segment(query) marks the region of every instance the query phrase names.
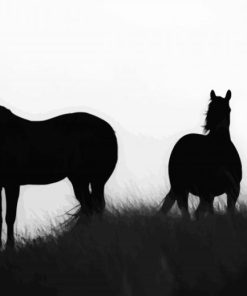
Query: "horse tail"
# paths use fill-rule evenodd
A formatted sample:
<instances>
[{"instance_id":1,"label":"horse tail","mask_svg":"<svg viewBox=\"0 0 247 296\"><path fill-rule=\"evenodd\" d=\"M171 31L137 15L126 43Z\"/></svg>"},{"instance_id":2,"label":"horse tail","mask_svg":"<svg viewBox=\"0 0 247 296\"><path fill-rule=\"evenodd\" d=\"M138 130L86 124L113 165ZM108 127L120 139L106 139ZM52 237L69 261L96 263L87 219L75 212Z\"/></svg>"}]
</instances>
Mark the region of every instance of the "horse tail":
<instances>
[{"instance_id":1,"label":"horse tail","mask_svg":"<svg viewBox=\"0 0 247 296\"><path fill-rule=\"evenodd\" d=\"M160 209L160 211L164 214L166 214L171 208L175 202L175 196L171 189L166 196L162 201L162 205Z\"/></svg>"}]
</instances>

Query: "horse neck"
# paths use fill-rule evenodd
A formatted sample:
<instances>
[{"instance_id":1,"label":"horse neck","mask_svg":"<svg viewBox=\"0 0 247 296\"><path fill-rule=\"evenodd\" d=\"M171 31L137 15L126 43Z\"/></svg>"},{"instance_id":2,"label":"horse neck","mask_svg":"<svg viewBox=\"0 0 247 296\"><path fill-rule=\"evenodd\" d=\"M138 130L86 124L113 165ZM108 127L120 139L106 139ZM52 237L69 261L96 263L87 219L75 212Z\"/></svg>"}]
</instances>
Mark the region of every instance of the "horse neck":
<instances>
[{"instance_id":1,"label":"horse neck","mask_svg":"<svg viewBox=\"0 0 247 296\"><path fill-rule=\"evenodd\" d=\"M208 135L211 137L217 139L215 140L226 141L231 141L230 132L229 127L222 127L218 128L214 129L216 130L211 130Z\"/></svg>"}]
</instances>

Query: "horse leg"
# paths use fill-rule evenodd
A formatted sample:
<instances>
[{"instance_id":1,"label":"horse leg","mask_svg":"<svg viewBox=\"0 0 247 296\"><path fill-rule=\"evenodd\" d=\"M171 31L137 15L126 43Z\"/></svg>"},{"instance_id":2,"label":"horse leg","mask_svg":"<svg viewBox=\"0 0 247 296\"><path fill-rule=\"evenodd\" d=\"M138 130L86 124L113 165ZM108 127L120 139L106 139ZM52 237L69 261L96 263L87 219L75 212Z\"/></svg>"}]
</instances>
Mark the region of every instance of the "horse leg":
<instances>
[{"instance_id":1,"label":"horse leg","mask_svg":"<svg viewBox=\"0 0 247 296\"><path fill-rule=\"evenodd\" d=\"M81 211L86 214L89 215L92 213L92 199L91 194L89 190L89 182L87 178L79 176L72 176L68 178L71 181L76 199L80 202L81 207Z\"/></svg>"},{"instance_id":2,"label":"horse leg","mask_svg":"<svg viewBox=\"0 0 247 296\"><path fill-rule=\"evenodd\" d=\"M99 214L103 213L103 212L105 208L105 204L104 191L105 181L104 179L99 177L100 178L94 178L91 183L92 191L92 208L95 213L99 213Z\"/></svg>"},{"instance_id":3,"label":"horse leg","mask_svg":"<svg viewBox=\"0 0 247 296\"><path fill-rule=\"evenodd\" d=\"M163 203L160 209L160 210L163 214L167 214L167 213L171 208L175 202L176 199L174 194L172 190L171 189L163 200Z\"/></svg>"},{"instance_id":4,"label":"horse leg","mask_svg":"<svg viewBox=\"0 0 247 296\"><path fill-rule=\"evenodd\" d=\"M239 183L237 186L235 183L235 186L226 191L227 197L227 210L232 216L235 212L235 207L240 191L240 187Z\"/></svg>"},{"instance_id":5,"label":"horse leg","mask_svg":"<svg viewBox=\"0 0 247 296\"><path fill-rule=\"evenodd\" d=\"M227 199L227 211L231 213L229 214L234 214L235 210L235 205L237 201L240 191L240 184L236 182L234 177L230 172L226 171L224 171L224 173L226 177L226 181L227 187L226 191Z\"/></svg>"},{"instance_id":6,"label":"horse leg","mask_svg":"<svg viewBox=\"0 0 247 296\"><path fill-rule=\"evenodd\" d=\"M13 247L14 245L14 225L16 217L17 207L18 200L20 188L18 185L9 185L5 187L6 197L6 214L7 234L7 246Z\"/></svg>"},{"instance_id":7,"label":"horse leg","mask_svg":"<svg viewBox=\"0 0 247 296\"><path fill-rule=\"evenodd\" d=\"M176 198L178 206L183 216L187 217L191 217L190 216L188 209L188 192L178 192L180 193L176 193Z\"/></svg>"},{"instance_id":8,"label":"horse leg","mask_svg":"<svg viewBox=\"0 0 247 296\"><path fill-rule=\"evenodd\" d=\"M207 195L207 197L201 196L200 198L200 202L195 212L195 216L197 220L198 219L207 212L211 213L212 214L214 213L213 202L213 198L209 198Z\"/></svg>"}]
</instances>

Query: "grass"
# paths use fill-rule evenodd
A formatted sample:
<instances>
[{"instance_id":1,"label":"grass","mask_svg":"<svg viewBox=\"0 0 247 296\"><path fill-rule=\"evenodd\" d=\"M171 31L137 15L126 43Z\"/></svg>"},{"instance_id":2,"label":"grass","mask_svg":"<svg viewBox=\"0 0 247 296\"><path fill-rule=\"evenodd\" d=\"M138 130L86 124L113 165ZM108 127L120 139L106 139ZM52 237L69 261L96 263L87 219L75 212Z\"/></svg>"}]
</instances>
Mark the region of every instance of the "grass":
<instances>
[{"instance_id":1,"label":"grass","mask_svg":"<svg viewBox=\"0 0 247 296\"><path fill-rule=\"evenodd\" d=\"M9 295L13 295L17 292L24 295L109 295L119 296L154 295L233 295L240 295L245 290L247 279L247 208L243 205L234 217L224 214L209 215L197 221L175 215L163 216L150 207L139 206L139 208L126 208L119 211L115 210L106 212L102 217L94 216L89 220L82 216L71 230L54 229L51 235L41 236L35 239L22 239L16 249L6 249L0 253L0 291L5 291Z\"/></svg>"}]
</instances>

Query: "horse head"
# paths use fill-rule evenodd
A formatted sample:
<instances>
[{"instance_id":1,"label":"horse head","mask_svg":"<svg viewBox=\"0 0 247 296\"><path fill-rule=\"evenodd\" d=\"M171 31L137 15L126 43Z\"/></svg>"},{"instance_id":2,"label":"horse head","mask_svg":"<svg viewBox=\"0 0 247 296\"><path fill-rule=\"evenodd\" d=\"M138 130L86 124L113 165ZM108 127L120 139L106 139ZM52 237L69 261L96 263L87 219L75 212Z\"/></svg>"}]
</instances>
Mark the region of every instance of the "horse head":
<instances>
[{"instance_id":1,"label":"horse head","mask_svg":"<svg viewBox=\"0 0 247 296\"><path fill-rule=\"evenodd\" d=\"M224 98L220 96L216 96L214 90L211 90L210 95L210 102L208 107L208 111L206 112L206 116L204 128L204 132L212 132L217 131L223 127L224 128L229 129L230 121L230 115L231 109L229 105L229 104L231 97L231 92L232 91L228 90L225 97Z\"/></svg>"}]
</instances>

